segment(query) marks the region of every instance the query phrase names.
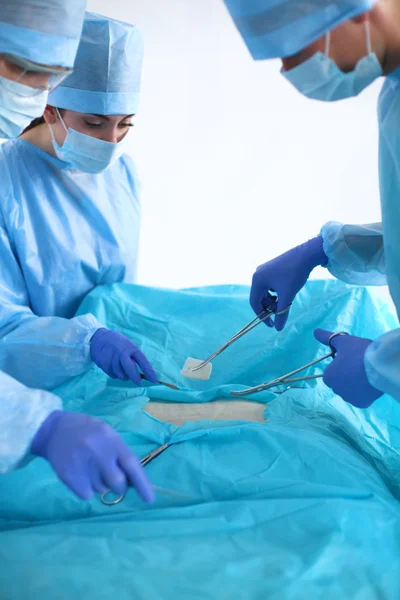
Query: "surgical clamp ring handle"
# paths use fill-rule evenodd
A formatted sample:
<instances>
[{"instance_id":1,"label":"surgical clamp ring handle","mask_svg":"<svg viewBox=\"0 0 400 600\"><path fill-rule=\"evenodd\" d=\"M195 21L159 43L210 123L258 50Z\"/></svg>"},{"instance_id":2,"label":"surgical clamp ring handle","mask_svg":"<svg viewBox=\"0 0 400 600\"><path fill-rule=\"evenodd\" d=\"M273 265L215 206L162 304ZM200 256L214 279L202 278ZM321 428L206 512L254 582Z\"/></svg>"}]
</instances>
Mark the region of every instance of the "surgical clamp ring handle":
<instances>
[{"instance_id":1,"label":"surgical clamp ring handle","mask_svg":"<svg viewBox=\"0 0 400 600\"><path fill-rule=\"evenodd\" d=\"M289 384L323 377L323 374L318 374L305 376L294 378L292 376L297 374L326 359L335 357L337 351L332 345L332 340L336 337L346 335L348 334L345 332L337 332L330 335L328 342L331 352L297 369L271 381L240 391L232 391L229 393L233 396L245 396L275 387L275 386Z\"/></svg>"},{"instance_id":2,"label":"surgical clamp ring handle","mask_svg":"<svg viewBox=\"0 0 400 600\"><path fill-rule=\"evenodd\" d=\"M260 313L239 331L216 351L207 358L197 366L192 368L191 371L194 372L199 370L204 367L225 350L244 335L249 332L263 322L272 315L280 315L285 313L291 308L291 303L284 309L278 312L271 310L272 303L269 308L266 309ZM274 300L273 305L278 301Z\"/></svg>"},{"instance_id":3,"label":"surgical clamp ring handle","mask_svg":"<svg viewBox=\"0 0 400 600\"><path fill-rule=\"evenodd\" d=\"M152 452L145 456L140 462L142 467L144 467L168 448L170 444L166 443ZM124 498L126 494L126 491L114 500L105 500L106 496L113 490L108 490L101 494L101 499L102 503L109 506L119 504Z\"/></svg>"}]
</instances>

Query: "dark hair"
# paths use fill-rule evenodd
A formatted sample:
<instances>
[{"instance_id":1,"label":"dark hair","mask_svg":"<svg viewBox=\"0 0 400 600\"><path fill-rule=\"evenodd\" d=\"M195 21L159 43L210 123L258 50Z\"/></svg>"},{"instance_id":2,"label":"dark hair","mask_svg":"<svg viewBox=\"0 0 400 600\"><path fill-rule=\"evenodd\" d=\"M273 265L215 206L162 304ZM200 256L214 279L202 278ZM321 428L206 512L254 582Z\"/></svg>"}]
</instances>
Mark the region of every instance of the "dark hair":
<instances>
[{"instance_id":1,"label":"dark hair","mask_svg":"<svg viewBox=\"0 0 400 600\"><path fill-rule=\"evenodd\" d=\"M45 122L45 120L43 116L42 116L33 120L25 129L22 133L21 135L22 135L40 125L44 124ZM62 115L65 111L63 109L59 109L59 113Z\"/></svg>"},{"instance_id":2,"label":"dark hair","mask_svg":"<svg viewBox=\"0 0 400 600\"><path fill-rule=\"evenodd\" d=\"M45 123L45 120L43 116L41 117L39 117L33 120L23 132L21 135L22 135L36 127L40 125Z\"/></svg>"}]
</instances>

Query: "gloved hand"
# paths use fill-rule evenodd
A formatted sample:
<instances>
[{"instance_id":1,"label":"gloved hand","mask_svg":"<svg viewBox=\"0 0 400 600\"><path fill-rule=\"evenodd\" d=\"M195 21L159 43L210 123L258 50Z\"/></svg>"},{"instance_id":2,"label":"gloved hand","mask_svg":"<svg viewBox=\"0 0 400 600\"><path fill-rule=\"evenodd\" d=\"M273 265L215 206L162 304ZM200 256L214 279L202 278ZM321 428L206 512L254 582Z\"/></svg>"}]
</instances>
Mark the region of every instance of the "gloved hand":
<instances>
[{"instance_id":1,"label":"gloved hand","mask_svg":"<svg viewBox=\"0 0 400 600\"><path fill-rule=\"evenodd\" d=\"M51 413L44 422L36 434L31 446L31 453L47 459L57 475L76 495L85 500L91 499L96 492L103 493L110 489L120 496L125 491L127 486L135 487L141 498L146 502L150 503L154 501L154 491L139 461L117 433L106 423L84 414L63 412L58 410Z\"/></svg>"},{"instance_id":2,"label":"gloved hand","mask_svg":"<svg viewBox=\"0 0 400 600\"><path fill-rule=\"evenodd\" d=\"M325 369L323 377L324 383L347 402L359 408L365 408L369 406L384 393L374 388L369 382L366 373L364 363L365 352L373 340L347 335L343 335L333 338L331 343L333 348L338 351L336 355L329 366ZM325 345L329 346L329 339L332 333L321 329L316 329L314 335L317 340Z\"/></svg>"},{"instance_id":3,"label":"gloved hand","mask_svg":"<svg viewBox=\"0 0 400 600\"><path fill-rule=\"evenodd\" d=\"M258 267L253 276L250 298L250 304L255 313L259 314L271 304L271 297L267 296L270 290L278 294L277 312L282 311L292 303L298 293L307 281L312 270L319 265L326 265L328 260L323 248L322 236L318 236L301 245L294 248L272 260ZM275 316L274 321L270 318L263 321L270 327L274 326L279 331L283 330L289 315L289 310L281 315Z\"/></svg>"},{"instance_id":4,"label":"gloved hand","mask_svg":"<svg viewBox=\"0 0 400 600\"><path fill-rule=\"evenodd\" d=\"M153 383L158 383L157 376L148 360L138 347L130 340L125 336L114 331L109 330L105 328L99 328L91 338L91 357L95 364L99 367L111 378L125 380L130 380L137 385L141 385L142 381L139 371L137 367L139 366L149 381Z\"/></svg>"}]
</instances>

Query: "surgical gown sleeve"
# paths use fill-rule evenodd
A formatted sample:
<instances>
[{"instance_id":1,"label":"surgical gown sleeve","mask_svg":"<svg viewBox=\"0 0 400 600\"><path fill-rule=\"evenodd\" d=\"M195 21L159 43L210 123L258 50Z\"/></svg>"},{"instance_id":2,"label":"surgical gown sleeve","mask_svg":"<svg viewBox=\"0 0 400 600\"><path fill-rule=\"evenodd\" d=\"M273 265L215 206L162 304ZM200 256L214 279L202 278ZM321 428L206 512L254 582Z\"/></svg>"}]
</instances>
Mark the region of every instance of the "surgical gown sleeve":
<instances>
[{"instance_id":1,"label":"surgical gown sleeve","mask_svg":"<svg viewBox=\"0 0 400 600\"><path fill-rule=\"evenodd\" d=\"M32 457L29 450L36 433L50 413L63 407L59 397L45 391L28 388L4 373L0 372L0 475L26 464Z\"/></svg>"},{"instance_id":2,"label":"surgical gown sleeve","mask_svg":"<svg viewBox=\"0 0 400 600\"><path fill-rule=\"evenodd\" d=\"M90 357L90 340L96 330L103 326L90 314L68 319L57 317L38 317L30 310L28 293L21 268L14 253L5 225L0 206L0 369L24 384L36 388L51 389L73 377L87 371L93 364Z\"/></svg>"},{"instance_id":3,"label":"surgical gown sleeve","mask_svg":"<svg viewBox=\"0 0 400 600\"><path fill-rule=\"evenodd\" d=\"M367 375L369 382L376 388L390 395L400 402L400 329L395 329L381 336L371 344L367 350L364 361Z\"/></svg>"},{"instance_id":4,"label":"surgical gown sleeve","mask_svg":"<svg viewBox=\"0 0 400 600\"><path fill-rule=\"evenodd\" d=\"M324 250L329 260L328 269L334 276L348 283L363 285L386 285L387 281L385 273L385 260L383 244L382 224L364 225L343 225L339 223L329 222L323 227L321 232L324 244ZM368 379L372 386L400 401L400 329L395 329L381 336L372 343L367 350L364 362Z\"/></svg>"},{"instance_id":5,"label":"surgical gown sleeve","mask_svg":"<svg viewBox=\"0 0 400 600\"><path fill-rule=\"evenodd\" d=\"M327 267L331 274L346 283L360 285L387 285L382 228L382 224L378 223L366 225L345 225L335 222L328 222L321 230L324 250L329 260Z\"/></svg>"}]
</instances>

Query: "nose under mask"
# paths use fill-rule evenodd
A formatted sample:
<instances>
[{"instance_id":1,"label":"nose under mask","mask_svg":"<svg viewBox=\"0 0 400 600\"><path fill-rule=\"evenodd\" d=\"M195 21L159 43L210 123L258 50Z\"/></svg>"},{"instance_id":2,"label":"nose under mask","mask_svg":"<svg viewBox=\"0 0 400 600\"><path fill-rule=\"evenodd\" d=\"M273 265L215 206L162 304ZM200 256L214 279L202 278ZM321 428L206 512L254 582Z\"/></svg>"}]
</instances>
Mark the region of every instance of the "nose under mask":
<instances>
[{"instance_id":1,"label":"nose under mask","mask_svg":"<svg viewBox=\"0 0 400 600\"><path fill-rule=\"evenodd\" d=\"M112 164L121 157L126 148L126 143L127 135L118 143L107 142L82 133L70 128L67 128L57 108L56 110L60 120L67 133L66 137L62 146L59 145L55 139L51 126L49 126L53 145L56 155L59 159L69 164L73 169L84 172L94 174L98 174L104 171Z\"/></svg>"},{"instance_id":2,"label":"nose under mask","mask_svg":"<svg viewBox=\"0 0 400 600\"><path fill-rule=\"evenodd\" d=\"M369 22L365 21L366 56L359 60L352 72L344 73L329 56L330 33L326 33L324 53L318 52L298 66L288 71L282 69L281 73L300 93L309 98L329 102L357 96L375 80L383 74L382 68L375 54L371 50L371 44Z\"/></svg>"}]
</instances>

